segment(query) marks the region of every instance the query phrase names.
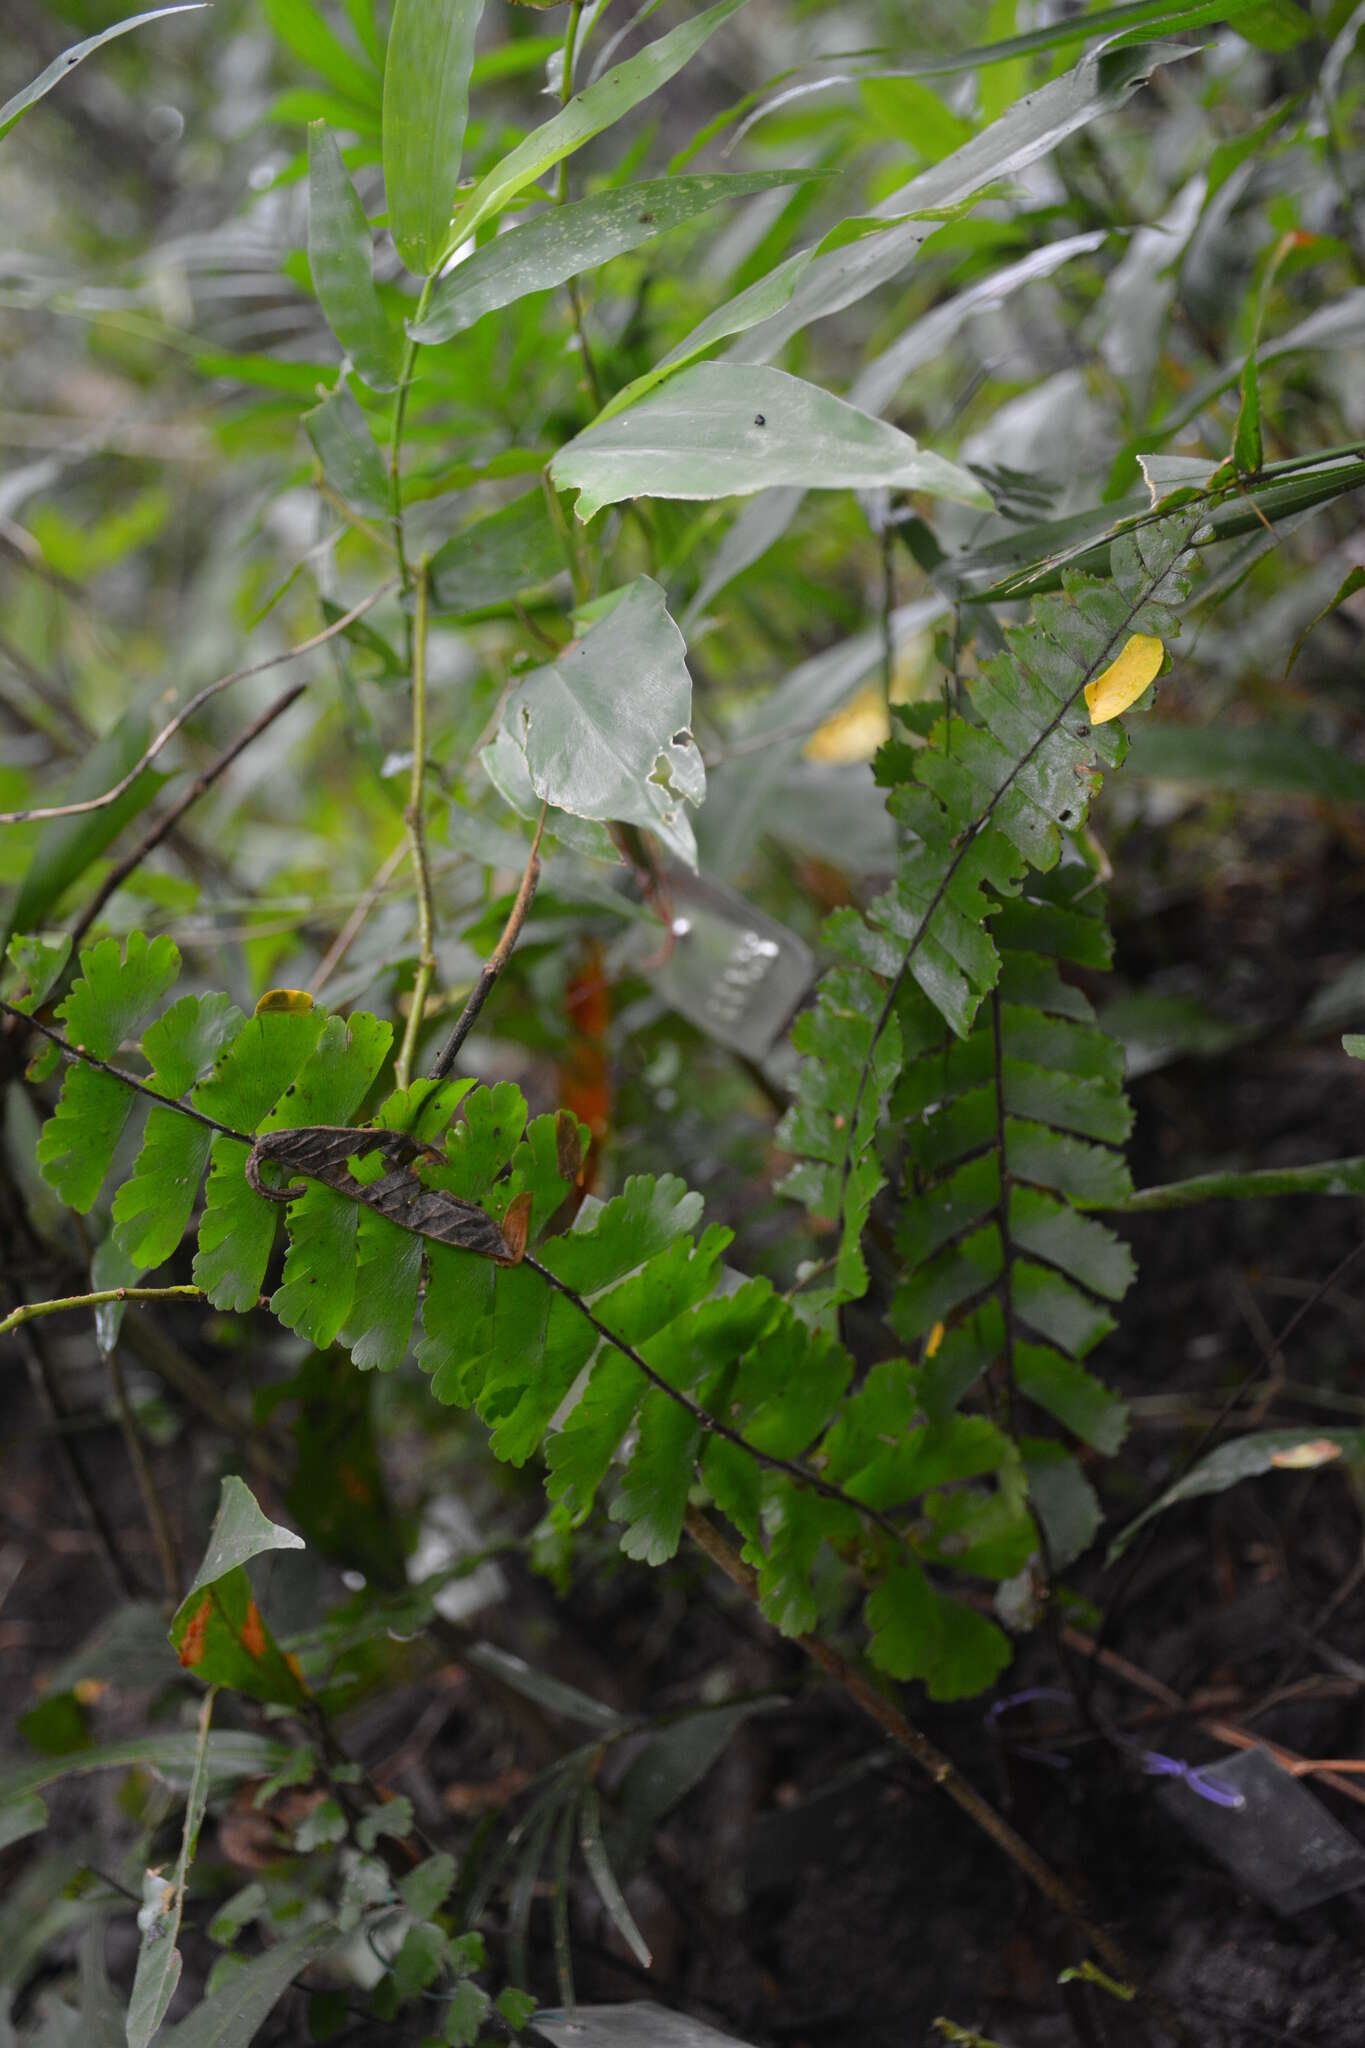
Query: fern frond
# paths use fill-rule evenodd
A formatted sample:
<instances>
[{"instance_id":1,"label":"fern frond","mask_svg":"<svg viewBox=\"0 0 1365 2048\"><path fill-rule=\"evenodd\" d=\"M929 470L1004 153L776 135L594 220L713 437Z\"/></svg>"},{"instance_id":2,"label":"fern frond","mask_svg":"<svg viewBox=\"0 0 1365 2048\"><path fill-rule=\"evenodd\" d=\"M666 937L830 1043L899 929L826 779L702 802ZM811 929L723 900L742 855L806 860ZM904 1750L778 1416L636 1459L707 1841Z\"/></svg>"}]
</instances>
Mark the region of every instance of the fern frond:
<instances>
[{"instance_id":1,"label":"fern frond","mask_svg":"<svg viewBox=\"0 0 1365 2048\"><path fill-rule=\"evenodd\" d=\"M344 1342L356 1363L390 1370L404 1360L420 1322L417 1356L439 1399L473 1409L489 1428L494 1454L518 1465L543 1450L554 1514L579 1523L608 1483L626 1554L656 1564L674 1554L698 1483L741 1532L769 1618L787 1632L811 1628L825 1607L845 1601L848 1564L859 1562L876 1591L893 1565L934 1609L936 1649L920 1651L930 1689L985 1684L1009 1652L1001 1632L931 1586L914 1560L947 1561L968 1498L992 1530L1026 1524L1017 1452L985 1417L927 1417L917 1367L881 1367L850 1397L851 1359L834 1337L805 1323L765 1279L734 1284L721 1265L732 1234L703 1224L701 1199L674 1176L638 1177L564 1233L551 1233L581 1156L582 1128L563 1114L530 1120L518 1089L425 1081L386 1097L356 1136L346 1178L331 1164L286 1203L264 1198L246 1175L253 1144L272 1132L353 1126L390 1053L390 1027L362 1013L343 1021L299 1002L264 1005L245 1020L221 998L182 998L145 1030L146 1077L89 1067L68 1043L73 1068L120 1092L123 1116L140 1096L152 1101L138 1163L115 1199L117 1226L138 1258L167 1257L180 1241L208 1164L194 1275L218 1307L252 1307L267 1281L281 1208L288 1246L270 1307L283 1323L317 1343ZM529 1257L510 1265L429 1239L365 1203L365 1182L389 1166L366 1132L404 1132L422 1152L413 1169L428 1188L480 1205L496 1221L529 1204ZM84 1029L98 1010L104 1057L172 982L178 961L131 939L123 959L112 945L85 955L68 1003ZM58 1106L61 1155L53 1170L96 1191L106 1171L107 1128L74 1128ZM978 1544L949 1561L967 1571L987 1552ZM283 1150L307 1177L308 1147Z\"/></svg>"},{"instance_id":2,"label":"fern frond","mask_svg":"<svg viewBox=\"0 0 1365 2048\"><path fill-rule=\"evenodd\" d=\"M840 1230L829 1279L805 1295L812 1316L865 1293L869 1279L859 1244L872 1201L886 1179L876 1140L904 1057L899 1014L903 989L914 987L954 1034L967 1040L983 1001L999 981L1007 911L1030 870L1051 871L1061 857L1064 839L1082 824L1103 768L1120 764L1126 744L1120 726L1091 726L1083 695L1136 633L1168 641L1179 629L1172 605L1184 597L1191 517L1179 515L1121 538L1112 548L1110 581L1069 575L1061 595L1038 600L1028 622L1006 632L1006 651L986 661L967 687L965 707L942 718L919 706L902 716L902 735L884 748L877 767L902 838L894 883L866 912L840 911L826 925L825 940L838 962L793 1038L806 1057L781 1139L799 1158L784 1188Z\"/></svg>"}]
</instances>

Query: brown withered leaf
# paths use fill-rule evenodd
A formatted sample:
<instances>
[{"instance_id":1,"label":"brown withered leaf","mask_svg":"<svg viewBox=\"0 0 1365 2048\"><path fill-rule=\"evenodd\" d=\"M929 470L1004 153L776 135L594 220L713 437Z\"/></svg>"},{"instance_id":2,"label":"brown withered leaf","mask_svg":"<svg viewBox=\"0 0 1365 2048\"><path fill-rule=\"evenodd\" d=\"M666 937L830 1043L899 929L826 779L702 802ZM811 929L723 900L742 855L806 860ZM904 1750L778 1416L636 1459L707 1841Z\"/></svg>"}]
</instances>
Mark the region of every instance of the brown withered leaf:
<instances>
[{"instance_id":1,"label":"brown withered leaf","mask_svg":"<svg viewBox=\"0 0 1365 2048\"><path fill-rule=\"evenodd\" d=\"M560 1177L572 1187L577 1181L582 1168L583 1156L581 1137L577 1119L561 1109L556 1116L556 1136L557 1164Z\"/></svg>"},{"instance_id":2,"label":"brown withered leaf","mask_svg":"<svg viewBox=\"0 0 1365 2048\"><path fill-rule=\"evenodd\" d=\"M318 1181L351 1200L369 1207L401 1228L444 1245L470 1251L502 1265L518 1265L525 1250L526 1224L522 1217L509 1237L482 1208L444 1191L425 1187L415 1169L421 1160L446 1165L443 1155L406 1133L319 1125L266 1132L256 1139L246 1164L247 1181L258 1194L271 1201L290 1202L302 1192L302 1183L289 1179L275 1186L262 1178L261 1168L268 1163ZM365 1185L349 1171L348 1159L380 1156L390 1168L381 1178Z\"/></svg>"}]
</instances>

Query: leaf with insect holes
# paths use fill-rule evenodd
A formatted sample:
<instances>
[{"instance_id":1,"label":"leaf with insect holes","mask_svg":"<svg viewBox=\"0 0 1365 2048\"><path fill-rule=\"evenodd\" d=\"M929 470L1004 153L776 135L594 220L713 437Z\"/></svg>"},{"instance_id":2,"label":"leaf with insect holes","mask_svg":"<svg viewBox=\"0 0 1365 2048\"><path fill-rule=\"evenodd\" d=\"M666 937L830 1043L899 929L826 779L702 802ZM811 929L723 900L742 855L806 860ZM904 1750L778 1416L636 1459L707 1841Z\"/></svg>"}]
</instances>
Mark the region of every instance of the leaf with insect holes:
<instances>
[{"instance_id":1,"label":"leaf with insect holes","mask_svg":"<svg viewBox=\"0 0 1365 2048\"><path fill-rule=\"evenodd\" d=\"M501 730L524 756L537 797L580 818L634 823L652 831L689 866L696 866L696 842L685 807L702 803L706 772L691 732L692 688L682 635L667 611L664 591L648 577L640 577L618 594L610 610L554 659L521 681L508 700Z\"/></svg>"},{"instance_id":2,"label":"leaf with insect holes","mask_svg":"<svg viewBox=\"0 0 1365 2048\"><path fill-rule=\"evenodd\" d=\"M575 516L584 522L605 506L630 498L717 499L785 486L828 489L892 487L920 491L988 509L989 496L970 473L919 446L908 434L810 383L771 367L701 362L681 371L628 409L600 419L558 452L549 469L558 488L579 491Z\"/></svg>"}]
</instances>

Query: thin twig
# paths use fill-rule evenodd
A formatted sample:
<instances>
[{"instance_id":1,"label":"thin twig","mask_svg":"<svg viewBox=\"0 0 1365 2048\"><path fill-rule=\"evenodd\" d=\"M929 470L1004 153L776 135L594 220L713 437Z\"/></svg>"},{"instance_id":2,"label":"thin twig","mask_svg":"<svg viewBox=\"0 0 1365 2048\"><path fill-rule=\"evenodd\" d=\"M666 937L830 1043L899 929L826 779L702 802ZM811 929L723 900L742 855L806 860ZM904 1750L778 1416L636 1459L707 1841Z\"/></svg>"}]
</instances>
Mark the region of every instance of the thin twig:
<instances>
[{"instance_id":1,"label":"thin twig","mask_svg":"<svg viewBox=\"0 0 1365 2048\"><path fill-rule=\"evenodd\" d=\"M1137 1983L1136 1974L1123 1948L1093 1916L1065 1880L1058 1876L941 1751L862 1673L829 1644L814 1634L801 1634L793 1640L848 1695L1003 1852L1030 1881L1075 1926L1108 1969L1121 1979ZM711 1561L758 1605L758 1579L712 1522L697 1508L688 1508L684 1519L687 1531ZM1161 2014L1166 2024L1175 2024L1175 2017Z\"/></svg>"},{"instance_id":2,"label":"thin twig","mask_svg":"<svg viewBox=\"0 0 1365 2048\"><path fill-rule=\"evenodd\" d=\"M858 1517L877 1525L900 1546L906 1537L889 1516L854 1497L799 1462L762 1451L691 1398L648 1363L636 1349L602 1322L579 1294L539 1261L527 1254L522 1263L568 1300L603 1339L637 1368L652 1385L689 1414L700 1431L726 1441L766 1469L783 1473L797 1484L845 1507Z\"/></svg>"},{"instance_id":3,"label":"thin twig","mask_svg":"<svg viewBox=\"0 0 1365 2048\"><path fill-rule=\"evenodd\" d=\"M42 1301L23 1303L0 1320L0 1337L4 1337L30 1321L70 1310L92 1308L116 1302L180 1299L204 1300L204 1290L197 1286L185 1284L162 1287L124 1286Z\"/></svg>"},{"instance_id":4,"label":"thin twig","mask_svg":"<svg viewBox=\"0 0 1365 2048\"><path fill-rule=\"evenodd\" d=\"M409 1084L426 1005L435 972L434 938L435 924L431 879L428 865L423 817L426 747L426 661L429 585L426 560L420 562L416 574L416 607L412 648L412 764L409 800L405 815L417 889L418 923L418 961L405 1031L395 1068L395 1087L405 1089Z\"/></svg>"},{"instance_id":5,"label":"thin twig","mask_svg":"<svg viewBox=\"0 0 1365 2048\"><path fill-rule=\"evenodd\" d=\"M312 637L284 651L220 677L197 693L154 738L142 755L118 782L98 797L64 804L0 813L0 826L78 816L108 807L127 791L183 725L208 701L232 685L299 658L338 635L396 587L392 579Z\"/></svg>"},{"instance_id":6,"label":"thin twig","mask_svg":"<svg viewBox=\"0 0 1365 2048\"><path fill-rule=\"evenodd\" d=\"M201 772L166 813L110 871L72 929L72 953L116 891L168 837L191 807L217 782L236 759L302 696L308 684L295 683L269 706L208 767Z\"/></svg>"},{"instance_id":7,"label":"thin twig","mask_svg":"<svg viewBox=\"0 0 1365 2048\"><path fill-rule=\"evenodd\" d=\"M485 964L449 1039L431 1069L431 1079L439 1080L447 1077L488 996L511 955L528 914L540 874L539 849L549 804L542 804L526 868L501 936Z\"/></svg>"},{"instance_id":8,"label":"thin twig","mask_svg":"<svg viewBox=\"0 0 1365 2048\"><path fill-rule=\"evenodd\" d=\"M162 1572L165 1607L168 1614L173 1613L179 1601L180 1577L174 1538L158 1493L130 1399L120 1357L116 1348L110 1352L108 1361L113 1394L122 1432Z\"/></svg>"}]
</instances>

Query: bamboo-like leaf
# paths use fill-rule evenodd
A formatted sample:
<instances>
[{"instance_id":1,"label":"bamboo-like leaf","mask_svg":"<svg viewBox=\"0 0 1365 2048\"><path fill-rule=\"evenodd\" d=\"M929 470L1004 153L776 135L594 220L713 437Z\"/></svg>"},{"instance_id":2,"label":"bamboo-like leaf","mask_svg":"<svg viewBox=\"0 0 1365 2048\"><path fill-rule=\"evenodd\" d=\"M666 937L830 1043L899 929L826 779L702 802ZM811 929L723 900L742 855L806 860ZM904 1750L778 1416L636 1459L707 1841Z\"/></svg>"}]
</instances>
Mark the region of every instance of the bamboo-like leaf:
<instances>
[{"instance_id":1,"label":"bamboo-like leaf","mask_svg":"<svg viewBox=\"0 0 1365 2048\"><path fill-rule=\"evenodd\" d=\"M407 324L410 337L424 344L440 343L467 329L486 313L591 270L732 199L799 182L816 174L796 171L717 174L649 180L545 211L485 244L442 278L421 321Z\"/></svg>"},{"instance_id":2,"label":"bamboo-like leaf","mask_svg":"<svg viewBox=\"0 0 1365 2048\"><path fill-rule=\"evenodd\" d=\"M442 261L485 221L560 162L669 82L746 0L718 0L715 4L604 74L520 144L483 177L460 206L440 253Z\"/></svg>"},{"instance_id":3,"label":"bamboo-like leaf","mask_svg":"<svg viewBox=\"0 0 1365 2048\"><path fill-rule=\"evenodd\" d=\"M4 137L33 105L50 91L88 56L108 42L152 21L187 11L198 11L208 4L208 0L179 0L179 4L154 9L124 19L70 47L55 59L38 76L0 107L0 138Z\"/></svg>"},{"instance_id":4,"label":"bamboo-like leaf","mask_svg":"<svg viewBox=\"0 0 1365 2048\"><path fill-rule=\"evenodd\" d=\"M438 269L447 252L463 152L475 36L485 0L396 0L388 38L383 91L383 153L390 226L399 255L408 269L423 278Z\"/></svg>"},{"instance_id":5,"label":"bamboo-like leaf","mask_svg":"<svg viewBox=\"0 0 1365 2048\"><path fill-rule=\"evenodd\" d=\"M780 486L863 489L889 485L989 507L990 497L972 475L938 455L920 449L912 437L805 381L768 367L704 362L679 373L629 410L601 419L560 450L551 463L551 476L561 489L578 489L577 517L585 522L604 506L637 496L711 500Z\"/></svg>"},{"instance_id":6,"label":"bamboo-like leaf","mask_svg":"<svg viewBox=\"0 0 1365 2048\"><path fill-rule=\"evenodd\" d=\"M390 391L398 382L403 354L401 337L389 321L374 284L372 238L366 217L336 142L323 121L310 123L308 147L309 198L308 251L313 285L333 333L365 382L376 391Z\"/></svg>"}]
</instances>

